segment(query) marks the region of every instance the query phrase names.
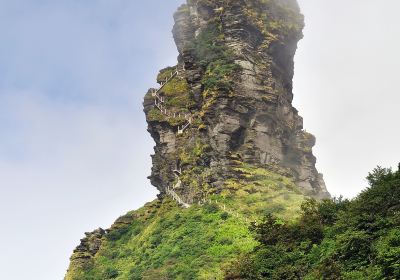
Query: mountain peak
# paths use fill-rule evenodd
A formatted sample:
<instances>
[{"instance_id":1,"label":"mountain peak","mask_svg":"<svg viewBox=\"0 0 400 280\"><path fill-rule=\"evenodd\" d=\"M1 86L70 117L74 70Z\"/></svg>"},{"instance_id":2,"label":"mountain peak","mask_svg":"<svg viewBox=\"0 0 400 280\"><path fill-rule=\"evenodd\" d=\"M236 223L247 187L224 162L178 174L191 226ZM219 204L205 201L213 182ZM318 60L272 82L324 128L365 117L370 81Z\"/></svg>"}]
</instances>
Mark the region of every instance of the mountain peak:
<instances>
[{"instance_id":1,"label":"mountain peak","mask_svg":"<svg viewBox=\"0 0 400 280\"><path fill-rule=\"evenodd\" d=\"M292 104L293 59L298 41L302 38L303 18L295 1L261 0L210 1L204 0L189 0L175 12L174 38L179 52L177 65L161 70L157 78L159 86L148 90L143 103L149 131L155 142L151 182L160 192L159 198L138 210L130 212L118 219L110 229L87 233L73 254L66 280L123 279L224 279L225 268L242 254L250 252L257 246L249 227L259 224L266 215L273 215L288 222L301 215L301 206L308 197L324 198L329 197L321 174L317 172L312 148L316 141L314 136L303 130L303 121Z\"/></svg>"},{"instance_id":2,"label":"mountain peak","mask_svg":"<svg viewBox=\"0 0 400 280\"><path fill-rule=\"evenodd\" d=\"M174 15L175 23L173 30L174 38L179 52L178 65L161 70L157 79L160 84L159 89L152 89L145 95L144 108L149 125L148 129L156 143L150 180L164 195L172 187L177 195L186 203L195 203L231 187L226 183L237 176L234 168L247 163L257 168L263 168L291 178L304 194L320 198L329 197L321 174L317 172L312 148L315 144L315 136L303 130L303 121L292 104L293 97L292 84L294 69L294 57L298 42L303 35L304 20L296 1L270 0L213 1L199 0L182 5Z\"/></svg>"}]
</instances>

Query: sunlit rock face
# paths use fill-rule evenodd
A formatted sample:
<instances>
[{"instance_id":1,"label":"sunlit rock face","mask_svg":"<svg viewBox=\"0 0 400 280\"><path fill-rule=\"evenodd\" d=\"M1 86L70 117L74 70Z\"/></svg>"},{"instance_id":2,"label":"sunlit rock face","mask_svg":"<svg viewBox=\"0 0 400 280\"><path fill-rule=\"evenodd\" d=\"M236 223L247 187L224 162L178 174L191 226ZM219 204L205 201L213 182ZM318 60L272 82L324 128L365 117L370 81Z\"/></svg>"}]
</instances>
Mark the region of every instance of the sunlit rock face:
<instances>
[{"instance_id":1,"label":"sunlit rock face","mask_svg":"<svg viewBox=\"0 0 400 280\"><path fill-rule=\"evenodd\" d=\"M303 120L293 106L292 82L294 73L294 57L298 42L302 37L304 19L295 0L227 0L223 1L189 0L174 15L175 22L173 33L179 54L177 67L180 72L157 93L164 99L163 106L171 116L180 112L192 115L191 125L181 134L177 134L179 126L185 125L186 119L165 115L155 105L151 89L145 96L144 105L149 131L156 142L151 181L164 195L166 188L177 182L173 170L180 170L182 183L177 192L189 202L195 202L210 194L218 193L229 187L226 183L227 179L238 177L235 167L241 164L247 164L265 168L292 178L305 194L320 198L329 197L322 176L315 168L316 159L311 151L316 138L303 130ZM160 83L175 71L175 67L162 70L157 78Z\"/></svg>"}]
</instances>

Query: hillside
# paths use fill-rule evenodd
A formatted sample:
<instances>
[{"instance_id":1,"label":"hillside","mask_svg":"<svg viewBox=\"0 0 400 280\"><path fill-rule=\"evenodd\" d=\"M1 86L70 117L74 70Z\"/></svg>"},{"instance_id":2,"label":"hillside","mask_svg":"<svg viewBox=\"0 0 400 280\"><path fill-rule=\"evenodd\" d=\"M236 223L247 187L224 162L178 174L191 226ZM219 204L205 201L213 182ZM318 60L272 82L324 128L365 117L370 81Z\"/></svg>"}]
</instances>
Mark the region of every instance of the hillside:
<instances>
[{"instance_id":1,"label":"hillside","mask_svg":"<svg viewBox=\"0 0 400 280\"><path fill-rule=\"evenodd\" d=\"M88 234L75 251L71 259L71 264L66 280L75 279L83 280L88 279L223 279L223 268L233 261L242 253L250 252L257 244L249 230L249 226L267 214L272 213L283 219L295 219L299 214L301 205L304 201L304 197L292 181L285 177L266 171L247 167L246 179L248 183L244 189L234 195L214 195L202 205L194 205L187 209L178 206L176 202L167 197L149 203L139 210L133 211L119 218L107 232L100 229ZM246 193L246 188L256 190L251 194Z\"/></svg>"},{"instance_id":2,"label":"hillside","mask_svg":"<svg viewBox=\"0 0 400 280\"><path fill-rule=\"evenodd\" d=\"M316 169L312 148L315 144L315 137L303 129L303 120L293 106L292 82L294 71L293 58L305 23L295 0L189 0L174 14L175 24L172 32L179 52L177 65L162 69L157 78L158 88L149 89L144 98L144 110L148 124L148 130L155 142L152 172L149 179L160 192L158 199L119 218L109 230L99 229L86 235L72 256L65 280L107 279L223 279L227 268L241 255L253 252L259 244L249 229L261 223L264 217L271 214L283 221L293 221L301 215L301 205L309 198L321 199L330 197L321 174Z\"/></svg>"},{"instance_id":3,"label":"hillside","mask_svg":"<svg viewBox=\"0 0 400 280\"><path fill-rule=\"evenodd\" d=\"M227 269L226 280L241 279L303 279L312 280L316 279L349 280L400 279L400 164L399 169L395 172L390 169L378 167L371 172L367 177L370 186L357 197L351 201L342 199L326 200L320 203L311 200L302 205L302 215L293 223L282 223L280 219L269 215L264 222L254 227L253 233L259 244L253 251L242 257Z\"/></svg>"}]
</instances>

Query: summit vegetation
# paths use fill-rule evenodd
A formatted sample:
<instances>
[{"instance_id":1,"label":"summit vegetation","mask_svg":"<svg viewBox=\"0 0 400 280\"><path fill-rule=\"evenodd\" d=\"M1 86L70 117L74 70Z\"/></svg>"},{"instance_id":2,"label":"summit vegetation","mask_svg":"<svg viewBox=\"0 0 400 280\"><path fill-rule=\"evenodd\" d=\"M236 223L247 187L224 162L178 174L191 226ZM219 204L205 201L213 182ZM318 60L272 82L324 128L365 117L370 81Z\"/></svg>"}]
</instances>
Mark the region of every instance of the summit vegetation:
<instances>
[{"instance_id":1,"label":"summit vegetation","mask_svg":"<svg viewBox=\"0 0 400 280\"><path fill-rule=\"evenodd\" d=\"M370 187L353 200L336 199L319 202L312 200L308 200L301 206L301 216L294 221L284 221L271 215L265 216L261 224L253 226L251 230L255 239L259 244L252 252L244 255L227 270L226 279L329 279L358 279L400 279L400 164L399 170L395 172L389 169L379 167L374 170L367 177Z\"/></svg>"},{"instance_id":2,"label":"summit vegetation","mask_svg":"<svg viewBox=\"0 0 400 280\"><path fill-rule=\"evenodd\" d=\"M267 196L268 191L264 190L264 195L247 197L237 193L212 197L211 201L184 210L168 197L147 204L142 208L120 217L102 239L102 246L92 260L71 267L66 280L96 280L105 279L134 280L179 279L183 280L198 279L252 280L265 279L279 280L294 279L316 280L321 279L366 280L400 279L400 169L396 171L378 167L368 175L369 187L353 200L333 199L318 201L300 196L292 183L279 175L244 166L239 168L249 179L249 188L259 187L258 191L262 191L263 186L270 185L277 196ZM240 218L227 209L232 209L241 214ZM226 205L226 212L214 202Z\"/></svg>"},{"instance_id":3,"label":"summit vegetation","mask_svg":"<svg viewBox=\"0 0 400 280\"><path fill-rule=\"evenodd\" d=\"M305 199L291 179L266 170L247 165L238 165L237 172L243 175L238 179L227 182L230 190L214 196L200 205L193 205L187 209L180 207L167 196L147 204L143 208L128 213L121 217L117 221L107 232L102 239L100 248L93 258L83 262L79 260L72 265L68 274L66 280L98 280L102 279L139 280L178 279L182 280L195 279L224 279L225 271L239 256L247 254L253 251L259 243L252 235L250 225L264 216L274 212L282 221L297 218L302 203ZM249 185L243 189L238 188L246 179Z\"/></svg>"},{"instance_id":4,"label":"summit vegetation","mask_svg":"<svg viewBox=\"0 0 400 280\"><path fill-rule=\"evenodd\" d=\"M315 137L303 129L303 119L292 105L294 64L293 59L298 42L303 36L304 19L295 0L187 0L174 16L175 22L173 33L179 53L178 66L162 69L157 77L158 89L148 89L143 104L149 131L155 142L150 181L160 192L157 199L138 210L123 215L107 230L100 229L87 233L73 253L65 280L226 280L363 279L400 279L400 172L378 167L368 175L369 187L353 200L331 199L322 176L317 170L312 148L315 144Z\"/></svg>"}]
</instances>

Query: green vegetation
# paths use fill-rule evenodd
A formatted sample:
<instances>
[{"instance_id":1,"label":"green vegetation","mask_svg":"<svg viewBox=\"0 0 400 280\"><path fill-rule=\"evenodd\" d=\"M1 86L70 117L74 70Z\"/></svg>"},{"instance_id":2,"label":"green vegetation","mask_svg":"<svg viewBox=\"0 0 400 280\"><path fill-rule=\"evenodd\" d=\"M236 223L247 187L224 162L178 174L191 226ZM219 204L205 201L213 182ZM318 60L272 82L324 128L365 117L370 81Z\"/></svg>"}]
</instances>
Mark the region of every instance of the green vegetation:
<instances>
[{"instance_id":1,"label":"green vegetation","mask_svg":"<svg viewBox=\"0 0 400 280\"><path fill-rule=\"evenodd\" d=\"M189 86L186 80L182 78L176 76L172 79L161 89L160 94L161 95L166 97L166 105L171 108L178 110L184 110L188 108L193 105L193 101L190 99L189 90ZM165 82L166 78L170 78L171 74L175 72L176 67L171 67L161 70L157 78L157 82Z\"/></svg>"},{"instance_id":2,"label":"green vegetation","mask_svg":"<svg viewBox=\"0 0 400 280\"><path fill-rule=\"evenodd\" d=\"M232 189L229 193L225 191L218 195L214 194L208 197L213 203L206 202L203 206L195 205L188 209L182 209L167 197L162 201L155 201L136 211L131 212L126 215L124 221L130 221L112 228L106 235L99 251L89 264L71 269L67 278L68 280L129 279L224 279L224 269L240 255L250 253L258 244L249 230L250 220L259 220L264 213L276 212L283 217L287 218L295 215L304 199L298 192L291 188L296 188L289 179L265 170L246 165L239 165L236 171L242 177L236 181L227 181L227 185ZM190 157L197 158L196 164L198 164L208 147L200 142L196 142L193 146ZM193 177L194 171L191 179L201 185L201 176L207 177L207 173L199 174L199 178ZM226 211L222 210L222 204L226 204ZM241 215L239 219L232 211ZM247 179L248 183L241 186Z\"/></svg>"},{"instance_id":3,"label":"green vegetation","mask_svg":"<svg viewBox=\"0 0 400 280\"><path fill-rule=\"evenodd\" d=\"M300 12L296 2L296 1L265 0L245 0L246 4L245 14L250 21L258 28L265 38L263 45L264 49L268 49L271 43L285 41L287 37L297 34L301 36L304 25L304 17Z\"/></svg>"},{"instance_id":4,"label":"green vegetation","mask_svg":"<svg viewBox=\"0 0 400 280\"><path fill-rule=\"evenodd\" d=\"M122 217L123 223L113 227L105 236L101 247L95 257L82 266L71 268L66 280L127 279L251 279L344 279L400 279L400 171L393 172L389 169L377 168L368 177L371 186L352 201L340 199L319 201L304 198L290 179L264 169L240 163L236 166L237 179L228 180L223 192L209 197L213 202L183 210L168 198L155 201ZM201 155L206 147L197 142L193 150L194 154ZM253 218L259 223L249 223ZM221 204L226 206L226 211L222 210ZM240 213L240 217L231 213Z\"/></svg>"},{"instance_id":5,"label":"green vegetation","mask_svg":"<svg viewBox=\"0 0 400 280\"><path fill-rule=\"evenodd\" d=\"M204 143L199 139L195 139L197 140L185 147L180 147L179 157L182 166L188 165L195 166L201 166L202 161L207 160L207 154L211 149L209 145Z\"/></svg>"},{"instance_id":6,"label":"green vegetation","mask_svg":"<svg viewBox=\"0 0 400 280\"><path fill-rule=\"evenodd\" d=\"M223 274L221 266L233 260L238 254L251 251L257 244L251 236L246 224L243 223L219 210L215 205L193 206L189 209L182 210L174 202L167 199L163 202L155 202L145 208L129 214L137 216L134 222L122 229L109 233L100 250L89 267L80 271L76 271L68 279L80 280L119 279L204 279L223 279Z\"/></svg>"},{"instance_id":7,"label":"green vegetation","mask_svg":"<svg viewBox=\"0 0 400 280\"><path fill-rule=\"evenodd\" d=\"M339 199L320 202L309 200L303 204L300 218L295 222L283 222L271 215L266 216L263 223L252 228L256 240L260 243L253 252L244 256L227 270L226 279L346 279L400 279L400 166L398 171L393 173L390 169L376 168L368 177L371 187L364 191L355 199L351 201Z\"/></svg>"},{"instance_id":8,"label":"green vegetation","mask_svg":"<svg viewBox=\"0 0 400 280\"><path fill-rule=\"evenodd\" d=\"M189 85L185 79L178 76L176 76L172 79L159 91L159 95L165 98L165 103L163 104L168 111L175 114L181 113L183 115L181 117L167 117L161 113L159 109L155 107L150 110L147 115L148 122L149 121L168 122L172 126L183 125L186 121L183 114L188 113L190 108L194 105L194 101L192 99L190 95ZM168 78L175 72L176 67L169 67L160 71L157 80L159 83L164 82ZM146 98L150 98L149 96Z\"/></svg>"},{"instance_id":9,"label":"green vegetation","mask_svg":"<svg viewBox=\"0 0 400 280\"><path fill-rule=\"evenodd\" d=\"M218 21L218 19L213 19L206 28L202 30L193 43L191 47L201 66L205 71L205 73L202 82L206 91L210 90L213 91L231 91L233 83L233 74L240 69L239 65L235 63L235 58L233 52L224 45L224 36L221 29L222 27Z\"/></svg>"},{"instance_id":10,"label":"green vegetation","mask_svg":"<svg viewBox=\"0 0 400 280\"><path fill-rule=\"evenodd\" d=\"M224 203L243 214L250 219L257 219L268 214L272 213L280 218L290 220L295 219L299 214L301 206L305 199L304 195L300 191L299 189L290 178L275 173L263 168L258 168L254 166L242 163L238 163L239 165L235 169L238 175L236 179L228 179L225 184L226 185L221 195L224 199Z\"/></svg>"},{"instance_id":11,"label":"green vegetation","mask_svg":"<svg viewBox=\"0 0 400 280\"><path fill-rule=\"evenodd\" d=\"M207 167L210 160L209 152L211 151L211 147L203 142L199 139L194 140L188 145L184 147L180 147L178 154L180 161L181 166L184 168L183 174L180 177L185 187L192 190L197 194L198 198L204 198L210 194L211 188L208 183L208 179L210 175L210 169Z\"/></svg>"},{"instance_id":12,"label":"green vegetation","mask_svg":"<svg viewBox=\"0 0 400 280\"><path fill-rule=\"evenodd\" d=\"M240 150L237 155L231 155L229 164L218 166L211 160L215 157L210 146L198 132L176 136L175 150L165 156L156 168L156 177L172 179L171 166L178 158L183 171L179 177L184 187L176 189L177 193L185 195L188 200L193 198L204 203L184 209L166 196L122 217L104 234L89 237L74 254L66 280L100 280L115 279L119 280L198 279L290 279L400 279L400 171L393 172L389 169L377 168L368 177L371 187L351 201L341 199L318 201L307 198L289 177L284 175L288 171L276 168L269 170L241 162ZM204 72L201 81L204 87L201 111L194 115L202 117L220 95L234 95L233 83L240 66L235 63L235 55L226 45L221 19L218 15L209 20L208 24L188 47ZM283 40L291 33L300 33L303 26L303 19L296 9L282 4L292 1L263 0L246 0L245 15L265 37L261 43L266 51L271 43ZM195 107L187 81L178 75L173 78L157 93L166 100L163 106L173 113L187 113ZM146 112L148 121L167 122L170 126L182 125L187 121L182 117L166 117L155 107ZM303 132L299 149L309 153L316 139L311 134ZM161 70L156 80L163 83L175 72L175 66ZM190 126L200 130L206 127L200 118L195 118ZM149 91L146 97L146 106L154 102ZM216 1L198 0L215 8ZM187 6L182 6L177 13L187 13ZM287 126L293 128L297 124L290 122ZM273 94L263 99L271 101ZM270 93L281 90L269 88ZM279 174L270 170L279 170Z\"/></svg>"}]
</instances>

